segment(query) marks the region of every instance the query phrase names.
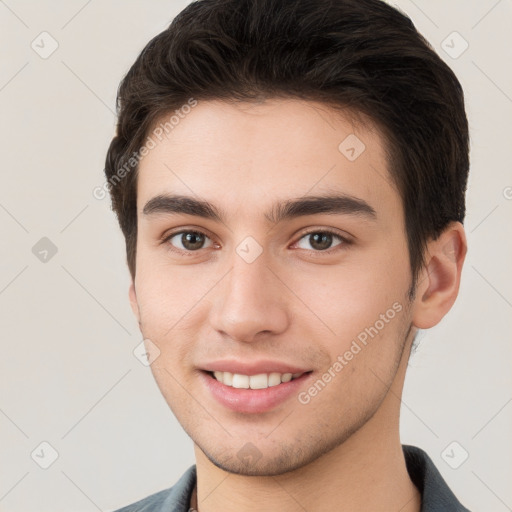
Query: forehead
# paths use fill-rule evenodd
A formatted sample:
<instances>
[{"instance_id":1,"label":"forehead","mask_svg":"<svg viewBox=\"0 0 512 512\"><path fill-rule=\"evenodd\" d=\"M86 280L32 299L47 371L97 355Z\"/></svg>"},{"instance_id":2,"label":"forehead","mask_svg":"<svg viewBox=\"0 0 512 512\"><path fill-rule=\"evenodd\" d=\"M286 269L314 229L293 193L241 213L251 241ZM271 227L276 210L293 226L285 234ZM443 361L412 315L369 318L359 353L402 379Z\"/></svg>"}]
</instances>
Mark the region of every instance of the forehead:
<instances>
[{"instance_id":1,"label":"forehead","mask_svg":"<svg viewBox=\"0 0 512 512\"><path fill-rule=\"evenodd\" d=\"M232 213L254 215L280 200L315 194L338 193L360 198L373 205L374 209L395 210L401 207L400 199L388 172L385 141L376 128L367 119L364 124L354 121L354 116L336 111L321 103L288 99L274 99L259 103L229 103L221 101L201 101L187 114L175 119L171 129L169 123L167 136L156 137L154 130L147 135L155 140L155 146L140 160L138 176L138 209L140 213L147 201L158 195L166 194L194 196L219 205L224 210ZM170 116L158 120L154 128L162 127Z\"/></svg>"}]
</instances>

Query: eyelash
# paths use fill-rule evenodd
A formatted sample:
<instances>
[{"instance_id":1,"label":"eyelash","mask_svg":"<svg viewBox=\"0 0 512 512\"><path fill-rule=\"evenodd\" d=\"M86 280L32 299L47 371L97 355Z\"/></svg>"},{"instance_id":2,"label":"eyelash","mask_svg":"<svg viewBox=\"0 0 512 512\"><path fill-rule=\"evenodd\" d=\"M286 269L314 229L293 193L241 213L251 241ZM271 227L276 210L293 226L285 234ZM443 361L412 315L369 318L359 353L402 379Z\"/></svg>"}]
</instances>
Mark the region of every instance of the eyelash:
<instances>
[{"instance_id":1,"label":"eyelash","mask_svg":"<svg viewBox=\"0 0 512 512\"><path fill-rule=\"evenodd\" d=\"M294 244L296 244L305 237L312 234L326 234L331 235L339 240L340 243L325 250L311 250L303 249L315 255L330 254L338 250L342 250L353 243L350 239L340 234L336 231L327 229L315 229L301 233ZM194 256L202 250L200 249L194 251L178 249L168 242L177 235L189 233L198 234L210 239L211 239L207 234L199 230L191 229L189 230L182 230L170 233L162 238L161 243L163 244L167 244L169 250L180 255L186 256Z\"/></svg>"}]
</instances>

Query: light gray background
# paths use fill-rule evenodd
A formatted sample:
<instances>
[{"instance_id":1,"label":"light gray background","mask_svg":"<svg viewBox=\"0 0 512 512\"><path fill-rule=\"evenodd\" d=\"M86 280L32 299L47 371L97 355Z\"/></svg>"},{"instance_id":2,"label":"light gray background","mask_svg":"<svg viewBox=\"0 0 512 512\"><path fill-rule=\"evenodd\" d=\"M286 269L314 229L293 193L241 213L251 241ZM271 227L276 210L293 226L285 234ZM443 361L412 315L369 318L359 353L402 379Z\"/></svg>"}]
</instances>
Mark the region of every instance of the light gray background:
<instances>
[{"instance_id":1,"label":"light gray background","mask_svg":"<svg viewBox=\"0 0 512 512\"><path fill-rule=\"evenodd\" d=\"M103 184L104 157L115 128L115 96L118 83L147 41L166 27L188 1L75 0L47 2L0 0L0 90L2 162L0 197L1 249L0 274L0 303L2 338L0 414L0 510L13 512L110 510L172 485L193 461L192 444L165 404L149 370L131 353L142 340L127 300L129 281L122 238L108 200L96 200L92 189ZM424 333L417 353L411 359L403 400L401 428L402 442L424 447L461 501L475 511L512 511L512 436L511 251L512 176L510 170L512 103L511 42L512 2L508 0L404 0L397 2L457 74L465 90L472 137L471 170L466 224L469 246L460 295L454 308L438 327ZM43 263L31 250L42 237L48 237L59 251ZM48 31L60 46L45 60L31 48L32 41L48 50L51 41L38 39L40 32ZM458 52L464 42L449 35L456 30L470 45L456 60L442 49L443 40ZM447 450L453 466L466 449L470 458L453 470L441 454L453 440L460 444ZM38 465L50 461L51 451L42 441L49 443L59 456L47 470Z\"/></svg>"}]
</instances>

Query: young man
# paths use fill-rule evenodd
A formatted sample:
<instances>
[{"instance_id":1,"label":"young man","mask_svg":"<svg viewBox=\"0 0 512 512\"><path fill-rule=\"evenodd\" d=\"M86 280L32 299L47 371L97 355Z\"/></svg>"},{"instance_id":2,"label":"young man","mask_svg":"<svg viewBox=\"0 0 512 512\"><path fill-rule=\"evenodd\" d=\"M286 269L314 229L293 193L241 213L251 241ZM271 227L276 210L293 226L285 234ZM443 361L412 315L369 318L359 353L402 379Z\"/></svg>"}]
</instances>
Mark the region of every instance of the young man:
<instances>
[{"instance_id":1,"label":"young man","mask_svg":"<svg viewBox=\"0 0 512 512\"><path fill-rule=\"evenodd\" d=\"M120 510L124 511L224 511L465 511L424 450L400 444L399 435L400 400L410 351L417 330L435 326L451 308L457 296L466 247L463 225L468 164L468 129L461 86L454 75L401 13L379 0L203 0L191 4L145 48L120 85L118 129L107 154L106 174L115 211L124 234L131 277L130 301L144 337L152 371L165 400L194 443L196 462L173 487Z\"/></svg>"}]
</instances>

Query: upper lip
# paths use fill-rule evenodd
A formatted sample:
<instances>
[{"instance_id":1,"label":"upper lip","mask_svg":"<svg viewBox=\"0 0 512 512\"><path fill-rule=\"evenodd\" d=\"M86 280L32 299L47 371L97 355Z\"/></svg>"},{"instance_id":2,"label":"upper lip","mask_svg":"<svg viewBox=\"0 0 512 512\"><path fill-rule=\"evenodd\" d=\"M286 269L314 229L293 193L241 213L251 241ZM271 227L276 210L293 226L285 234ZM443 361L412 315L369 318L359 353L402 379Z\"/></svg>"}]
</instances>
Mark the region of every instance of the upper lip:
<instances>
[{"instance_id":1,"label":"upper lip","mask_svg":"<svg viewBox=\"0 0 512 512\"><path fill-rule=\"evenodd\" d=\"M201 368L206 371L210 371L229 372L235 374L247 375L249 376L266 373L293 373L305 373L311 370L309 370L293 365L277 361L266 360L254 361L218 360L202 365Z\"/></svg>"}]
</instances>

